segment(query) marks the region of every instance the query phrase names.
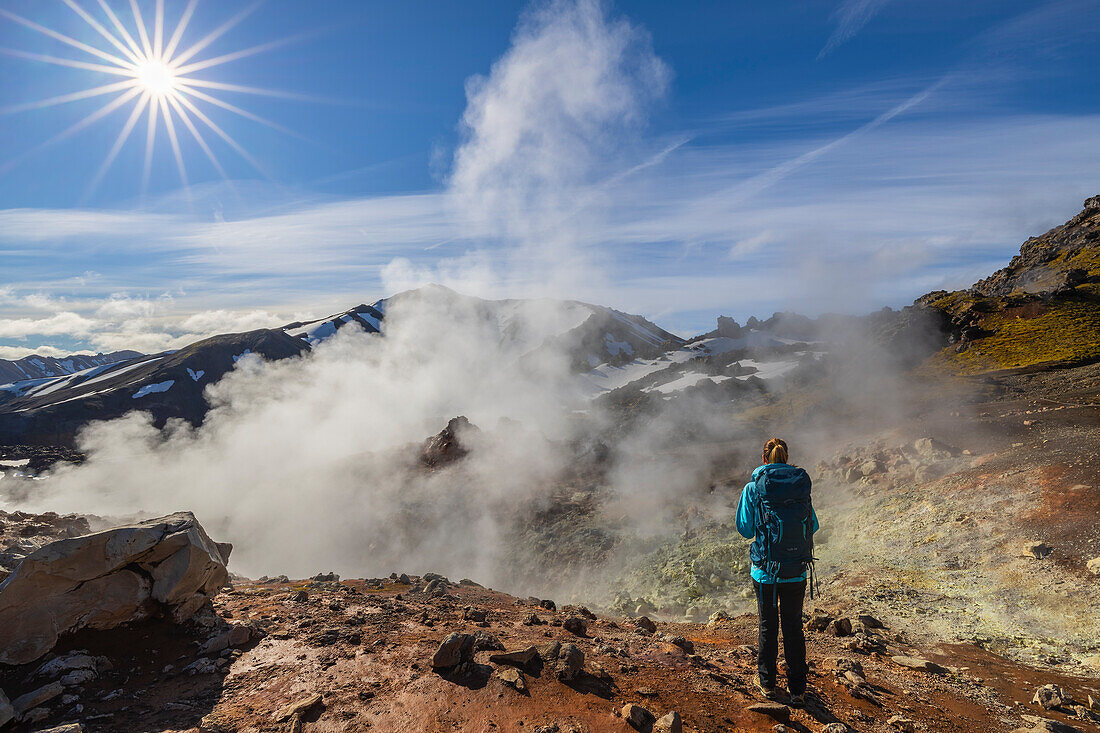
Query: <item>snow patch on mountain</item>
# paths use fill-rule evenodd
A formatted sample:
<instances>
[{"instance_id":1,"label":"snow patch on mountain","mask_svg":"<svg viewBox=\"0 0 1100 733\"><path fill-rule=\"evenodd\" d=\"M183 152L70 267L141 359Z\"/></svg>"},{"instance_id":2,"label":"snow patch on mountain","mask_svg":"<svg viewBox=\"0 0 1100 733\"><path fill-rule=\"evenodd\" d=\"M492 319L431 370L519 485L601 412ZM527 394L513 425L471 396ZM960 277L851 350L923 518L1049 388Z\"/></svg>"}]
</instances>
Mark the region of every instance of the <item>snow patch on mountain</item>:
<instances>
[{"instance_id":1,"label":"snow patch on mountain","mask_svg":"<svg viewBox=\"0 0 1100 733\"><path fill-rule=\"evenodd\" d=\"M146 396L150 394L166 392L174 385L175 381L173 379L158 383L145 385L138 390L132 397L132 399L137 399Z\"/></svg>"}]
</instances>

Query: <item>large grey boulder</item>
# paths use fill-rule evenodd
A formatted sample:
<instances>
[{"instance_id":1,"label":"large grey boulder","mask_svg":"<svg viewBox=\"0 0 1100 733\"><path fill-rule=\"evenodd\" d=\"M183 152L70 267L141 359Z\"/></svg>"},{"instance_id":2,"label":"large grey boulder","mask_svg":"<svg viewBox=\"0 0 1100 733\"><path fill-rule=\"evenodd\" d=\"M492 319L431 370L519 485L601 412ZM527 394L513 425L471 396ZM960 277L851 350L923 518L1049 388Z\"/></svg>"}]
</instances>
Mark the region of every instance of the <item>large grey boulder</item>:
<instances>
[{"instance_id":1,"label":"large grey boulder","mask_svg":"<svg viewBox=\"0 0 1100 733\"><path fill-rule=\"evenodd\" d=\"M232 546L212 541L191 512L182 512L152 520L51 543L30 554L0 586L0 663L15 665L35 661L53 648L60 635L83 628L106 629L144 618L159 608L167 609L176 621L187 620L229 581L226 565Z\"/></svg>"}]
</instances>

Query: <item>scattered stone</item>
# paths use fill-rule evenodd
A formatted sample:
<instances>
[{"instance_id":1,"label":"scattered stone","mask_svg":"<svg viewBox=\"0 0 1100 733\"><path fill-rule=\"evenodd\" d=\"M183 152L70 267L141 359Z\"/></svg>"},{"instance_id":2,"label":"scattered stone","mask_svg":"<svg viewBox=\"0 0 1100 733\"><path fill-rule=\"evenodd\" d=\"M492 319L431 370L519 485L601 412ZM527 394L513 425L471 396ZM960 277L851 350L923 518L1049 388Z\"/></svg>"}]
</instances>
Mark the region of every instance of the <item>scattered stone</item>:
<instances>
[{"instance_id":1,"label":"scattered stone","mask_svg":"<svg viewBox=\"0 0 1100 733\"><path fill-rule=\"evenodd\" d=\"M521 693L525 693L527 689L524 676L522 672L514 667L506 667L495 672L496 676L504 683Z\"/></svg>"},{"instance_id":2,"label":"scattered stone","mask_svg":"<svg viewBox=\"0 0 1100 733\"><path fill-rule=\"evenodd\" d=\"M46 729L40 729L35 733L82 733L86 730L82 723L77 722L75 723L68 723Z\"/></svg>"},{"instance_id":3,"label":"scattered stone","mask_svg":"<svg viewBox=\"0 0 1100 733\"><path fill-rule=\"evenodd\" d=\"M652 634L656 632L657 628L656 624L647 616L644 615L634 620L635 626Z\"/></svg>"},{"instance_id":4,"label":"scattered stone","mask_svg":"<svg viewBox=\"0 0 1100 733\"><path fill-rule=\"evenodd\" d=\"M575 635L583 637L587 635L587 622L584 618L577 616L572 616L564 620L562 625L565 630Z\"/></svg>"},{"instance_id":5,"label":"scattered stone","mask_svg":"<svg viewBox=\"0 0 1100 733\"><path fill-rule=\"evenodd\" d=\"M519 650L497 654L493 654L488 658L491 663L506 665L511 665L522 668L529 666L538 656L538 651L535 646L531 646L523 650Z\"/></svg>"},{"instance_id":6,"label":"scattered stone","mask_svg":"<svg viewBox=\"0 0 1100 733\"><path fill-rule=\"evenodd\" d=\"M230 624L229 627L212 637L200 648L199 653L205 655L212 655L229 648L234 648L246 645L252 639L253 631L249 626L242 624Z\"/></svg>"},{"instance_id":7,"label":"scattered stone","mask_svg":"<svg viewBox=\"0 0 1100 733\"><path fill-rule=\"evenodd\" d=\"M658 691L652 688L648 687L640 687L635 690L635 693L643 697L649 698L653 698L658 696Z\"/></svg>"},{"instance_id":8,"label":"scattered stone","mask_svg":"<svg viewBox=\"0 0 1100 733\"><path fill-rule=\"evenodd\" d=\"M885 468L881 462L876 460L869 460L860 465L859 472L863 477L869 477L884 472Z\"/></svg>"},{"instance_id":9,"label":"scattered stone","mask_svg":"<svg viewBox=\"0 0 1100 733\"><path fill-rule=\"evenodd\" d=\"M672 636L665 639L667 642L682 649L687 654L694 654L695 650L693 642L690 641L681 636Z\"/></svg>"},{"instance_id":10,"label":"scattered stone","mask_svg":"<svg viewBox=\"0 0 1100 733\"><path fill-rule=\"evenodd\" d=\"M317 582L337 582L341 579L339 575L331 571L328 573L319 573L311 578L312 581Z\"/></svg>"},{"instance_id":11,"label":"scattered stone","mask_svg":"<svg viewBox=\"0 0 1100 733\"><path fill-rule=\"evenodd\" d=\"M891 727L903 733L914 733L917 729L917 725L915 721L903 717L899 715L895 715L887 720L887 724Z\"/></svg>"},{"instance_id":12,"label":"scattered stone","mask_svg":"<svg viewBox=\"0 0 1100 733\"><path fill-rule=\"evenodd\" d=\"M925 659L905 656L892 656L891 660L900 666L921 671L937 674L941 674L947 671L944 667Z\"/></svg>"},{"instance_id":13,"label":"scattered stone","mask_svg":"<svg viewBox=\"0 0 1100 733\"><path fill-rule=\"evenodd\" d=\"M820 632L825 631L833 620L833 617L827 614L821 613L814 613L806 623L806 628L811 631Z\"/></svg>"},{"instance_id":14,"label":"scattered stone","mask_svg":"<svg viewBox=\"0 0 1100 733\"><path fill-rule=\"evenodd\" d=\"M1050 684L1037 688L1032 702L1048 710L1053 710L1072 703L1072 699L1059 685Z\"/></svg>"},{"instance_id":15,"label":"scattered stone","mask_svg":"<svg viewBox=\"0 0 1100 733\"><path fill-rule=\"evenodd\" d=\"M478 631L474 636L474 651L505 651L504 646L497 637L484 631Z\"/></svg>"},{"instance_id":16,"label":"scattered stone","mask_svg":"<svg viewBox=\"0 0 1100 733\"><path fill-rule=\"evenodd\" d=\"M0 728L3 728L7 723L12 721L16 716L14 708L3 690L0 690Z\"/></svg>"},{"instance_id":17,"label":"scattered stone","mask_svg":"<svg viewBox=\"0 0 1100 733\"><path fill-rule=\"evenodd\" d=\"M464 619L478 623L485 622L487 617L486 611L485 610L466 607L464 610Z\"/></svg>"},{"instance_id":18,"label":"scattered stone","mask_svg":"<svg viewBox=\"0 0 1100 733\"><path fill-rule=\"evenodd\" d=\"M322 694L316 693L309 696L287 706L275 714L274 719L277 722L282 722L291 718L296 715L300 716L304 715L317 706L322 703Z\"/></svg>"},{"instance_id":19,"label":"scattered stone","mask_svg":"<svg viewBox=\"0 0 1100 733\"><path fill-rule=\"evenodd\" d=\"M37 668L31 676L34 678L53 681L70 672L78 670L96 670L96 659L81 651L75 651L67 654L50 659Z\"/></svg>"},{"instance_id":20,"label":"scattered stone","mask_svg":"<svg viewBox=\"0 0 1100 733\"><path fill-rule=\"evenodd\" d=\"M530 614L524 619L523 624L529 626L538 625L542 625L544 622L535 613Z\"/></svg>"},{"instance_id":21,"label":"scattered stone","mask_svg":"<svg viewBox=\"0 0 1100 733\"><path fill-rule=\"evenodd\" d=\"M50 711L43 707L36 707L26 712L22 717L22 722L33 723L37 723L49 717Z\"/></svg>"},{"instance_id":22,"label":"scattered stone","mask_svg":"<svg viewBox=\"0 0 1100 733\"><path fill-rule=\"evenodd\" d=\"M682 721L680 715L675 711L671 711L655 722L652 729L653 733L682 733L683 729Z\"/></svg>"},{"instance_id":23,"label":"scattered stone","mask_svg":"<svg viewBox=\"0 0 1100 733\"><path fill-rule=\"evenodd\" d=\"M822 733L848 733L849 731L848 726L841 722L833 722L825 725L822 730Z\"/></svg>"},{"instance_id":24,"label":"scattered stone","mask_svg":"<svg viewBox=\"0 0 1100 733\"><path fill-rule=\"evenodd\" d=\"M584 661L584 652L578 647L571 643L566 643L561 645L557 657L558 667L558 671L557 675L559 680L566 682L576 679L583 669Z\"/></svg>"},{"instance_id":25,"label":"scattered stone","mask_svg":"<svg viewBox=\"0 0 1100 733\"><path fill-rule=\"evenodd\" d=\"M23 719L27 712L63 694L63 687L61 683L56 681L16 698L11 704L17 718Z\"/></svg>"},{"instance_id":26,"label":"scattered stone","mask_svg":"<svg viewBox=\"0 0 1100 733\"><path fill-rule=\"evenodd\" d=\"M536 647L537 653L544 663L549 664L556 662L560 653L562 645L560 641L552 641Z\"/></svg>"},{"instance_id":27,"label":"scattered stone","mask_svg":"<svg viewBox=\"0 0 1100 733\"><path fill-rule=\"evenodd\" d=\"M850 619L846 618L838 618L829 622L825 632L837 637L845 637L852 635L852 624Z\"/></svg>"},{"instance_id":28,"label":"scattered stone","mask_svg":"<svg viewBox=\"0 0 1100 733\"><path fill-rule=\"evenodd\" d=\"M1021 544L1019 552L1020 556L1038 559L1042 559L1048 556L1054 550L1042 541L1027 541Z\"/></svg>"},{"instance_id":29,"label":"scattered stone","mask_svg":"<svg viewBox=\"0 0 1100 733\"><path fill-rule=\"evenodd\" d=\"M715 628L730 620L729 614L724 611L719 610L711 614L706 624L708 628Z\"/></svg>"},{"instance_id":30,"label":"scattered stone","mask_svg":"<svg viewBox=\"0 0 1100 733\"><path fill-rule=\"evenodd\" d=\"M445 669L454 667L460 664L471 660L474 652L475 636L469 634L451 633L442 642L432 658L432 668L437 669Z\"/></svg>"},{"instance_id":31,"label":"scattered stone","mask_svg":"<svg viewBox=\"0 0 1100 733\"><path fill-rule=\"evenodd\" d=\"M1086 567L1088 571L1096 575L1100 575L1100 557L1097 557L1090 560L1086 563Z\"/></svg>"},{"instance_id":32,"label":"scattered stone","mask_svg":"<svg viewBox=\"0 0 1100 733\"><path fill-rule=\"evenodd\" d=\"M748 705L746 709L754 713L768 716L781 721L788 721L790 717L790 710L788 706L777 702L757 702L752 704Z\"/></svg>"},{"instance_id":33,"label":"scattered stone","mask_svg":"<svg viewBox=\"0 0 1100 733\"><path fill-rule=\"evenodd\" d=\"M1027 733L1081 733L1081 731L1077 728L1061 722L1037 716L1025 714L1021 716L1023 720L1031 725L1031 728L1021 729Z\"/></svg>"},{"instance_id":34,"label":"scattered stone","mask_svg":"<svg viewBox=\"0 0 1100 733\"><path fill-rule=\"evenodd\" d=\"M1100 712L1100 700L1098 700L1091 695L1087 695L1087 703L1086 707L1090 710L1096 712Z\"/></svg>"},{"instance_id":35,"label":"scattered stone","mask_svg":"<svg viewBox=\"0 0 1100 733\"><path fill-rule=\"evenodd\" d=\"M90 669L79 669L64 675L60 678L61 685L67 687L82 685L95 680L98 676L94 670Z\"/></svg>"},{"instance_id":36,"label":"scattered stone","mask_svg":"<svg viewBox=\"0 0 1100 733\"><path fill-rule=\"evenodd\" d=\"M867 629L879 629L884 628L884 624L880 620L873 616L866 614L861 614L857 616L857 620Z\"/></svg>"},{"instance_id":37,"label":"scattered stone","mask_svg":"<svg viewBox=\"0 0 1100 733\"><path fill-rule=\"evenodd\" d=\"M549 599L544 599L539 601L538 606L546 610L552 611L556 611L556 605L554 601Z\"/></svg>"},{"instance_id":38,"label":"scattered stone","mask_svg":"<svg viewBox=\"0 0 1100 733\"><path fill-rule=\"evenodd\" d=\"M622 709L622 716L626 722L637 730L648 730L655 720L655 716L646 709L638 705L631 703L627 703Z\"/></svg>"},{"instance_id":39,"label":"scattered stone","mask_svg":"<svg viewBox=\"0 0 1100 733\"><path fill-rule=\"evenodd\" d=\"M78 537L59 540L43 546L26 557L0 589L0 664L20 665L39 659L55 645L60 636L83 628L108 629L147 617L157 604L167 608L178 623L191 617L228 582L227 560L232 546L212 541L191 513L183 512L156 519Z\"/></svg>"}]
</instances>

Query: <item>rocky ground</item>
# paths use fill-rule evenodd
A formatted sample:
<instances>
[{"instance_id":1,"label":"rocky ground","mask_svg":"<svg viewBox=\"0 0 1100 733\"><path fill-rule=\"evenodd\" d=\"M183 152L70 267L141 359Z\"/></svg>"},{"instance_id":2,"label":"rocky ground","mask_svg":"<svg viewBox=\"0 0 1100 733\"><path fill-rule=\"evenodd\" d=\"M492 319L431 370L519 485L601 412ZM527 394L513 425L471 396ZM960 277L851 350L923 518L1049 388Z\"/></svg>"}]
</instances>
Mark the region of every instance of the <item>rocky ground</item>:
<instances>
[{"instance_id":1,"label":"rocky ground","mask_svg":"<svg viewBox=\"0 0 1100 733\"><path fill-rule=\"evenodd\" d=\"M246 582L215 597L214 607L182 626L165 619L153 619L107 631L84 631L65 639L44 662L1 668L0 684L27 718L12 731L36 731L67 724L89 731L532 731L547 733L622 731L988 731L993 730L1100 731L1100 680L1028 667L969 644L927 646L917 637L877 626L876 619L838 601L807 613L811 692L805 710L761 700L753 691L755 618L716 618L707 624L653 623L644 618L608 617L538 599L519 599L465 582L430 576L340 581L324 575L313 581Z\"/></svg>"}]
</instances>

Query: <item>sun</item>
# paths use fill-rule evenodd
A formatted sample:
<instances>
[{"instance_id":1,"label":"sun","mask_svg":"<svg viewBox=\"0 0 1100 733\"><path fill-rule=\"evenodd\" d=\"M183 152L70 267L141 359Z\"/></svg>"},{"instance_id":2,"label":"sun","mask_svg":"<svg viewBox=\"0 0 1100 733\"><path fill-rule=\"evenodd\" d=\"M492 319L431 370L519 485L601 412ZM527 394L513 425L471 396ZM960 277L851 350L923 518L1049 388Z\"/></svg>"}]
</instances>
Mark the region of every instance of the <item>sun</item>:
<instances>
[{"instance_id":1,"label":"sun","mask_svg":"<svg viewBox=\"0 0 1100 733\"><path fill-rule=\"evenodd\" d=\"M163 126L184 188L189 191L188 177L180 140L185 130L222 178L230 179L204 135L212 133L263 175L268 176L259 163L202 108L212 106L292 135L289 130L213 95L214 91L308 100L300 95L195 77L195 73L272 49L296 39L281 39L203 59L198 58L202 52L256 9L263 0L256 0L188 46L182 43L199 0L189 0L183 7L170 34L165 22L165 0L129 0L131 23L113 9L109 0L97 0L101 15L95 16L77 0L62 0L102 39L97 46L89 40L78 40L0 7L0 17L34 30L85 54L75 59L5 48L0 50L5 55L72 68L108 77L114 81L47 99L0 108L0 115L46 108L90 98L115 95L112 100L58 134L0 166L0 172L42 149L72 136L125 106L131 110L100 168L88 186L83 200L90 198L143 118L145 122L145 156L142 179L143 194L148 188L158 131ZM152 8L152 24L148 23L141 7Z\"/></svg>"},{"instance_id":2,"label":"sun","mask_svg":"<svg viewBox=\"0 0 1100 733\"><path fill-rule=\"evenodd\" d=\"M175 74L170 66L160 59L143 59L135 68L136 78L144 92L159 99L177 91L180 87Z\"/></svg>"}]
</instances>

